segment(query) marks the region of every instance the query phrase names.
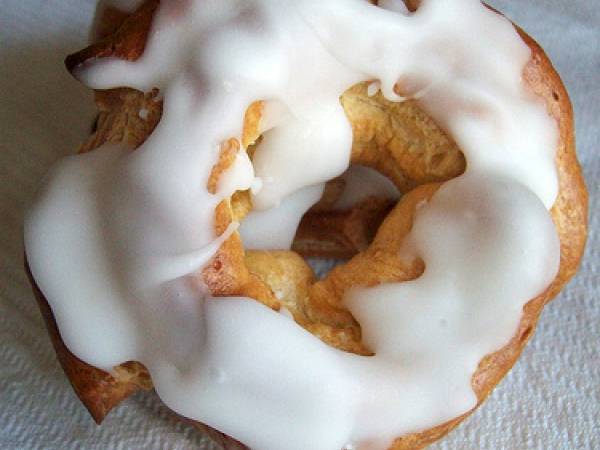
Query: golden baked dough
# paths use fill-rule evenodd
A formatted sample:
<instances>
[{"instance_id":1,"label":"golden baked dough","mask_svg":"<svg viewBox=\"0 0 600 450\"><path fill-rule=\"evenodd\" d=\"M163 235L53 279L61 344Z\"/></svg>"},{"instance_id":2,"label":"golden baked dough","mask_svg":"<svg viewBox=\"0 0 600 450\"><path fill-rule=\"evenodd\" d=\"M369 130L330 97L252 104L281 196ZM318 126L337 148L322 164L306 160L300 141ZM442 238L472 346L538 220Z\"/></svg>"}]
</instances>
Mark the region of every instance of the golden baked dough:
<instances>
[{"instance_id":1,"label":"golden baked dough","mask_svg":"<svg viewBox=\"0 0 600 450\"><path fill-rule=\"evenodd\" d=\"M417 278L425 270L421 260L402 261L397 256L402 241L411 228L416 204L432 196L443 181L456 177L464 171L465 160L457 146L414 102L392 103L380 96L367 97L366 83L349 88L341 100L354 132L352 162L372 167L389 177L405 195L395 207L386 202L361 203L348 212L328 212L326 200L305 217L294 248L303 252L328 256L347 256L360 252L345 264L335 267L322 281L316 281L313 272L298 254L290 251L261 251L245 252L238 234L234 233L221 247L208 266L199 274L214 296L249 296L275 309L285 306L301 326L331 345L344 350L367 355L370 351L361 342L360 327L341 301L344 291L353 286L370 286L389 281L399 282ZM557 294L577 270L585 243L587 228L587 194L575 152L571 103L559 77L541 48L523 30L518 31L531 50L533 56L522 74L531 91L544 100L548 112L557 122L560 133L556 159L560 191L551 213L561 241L560 272L545 292L527 303L518 331L504 348L484 358L472 378L472 385L480 404L513 365L533 332L542 307ZM149 389L152 385L148 372L139 363L129 362L116 368L112 375L90 366L77 358L64 346L48 304L30 276L33 287L60 362L79 397L98 423L111 409L138 389ZM99 115L94 133L81 148L81 152L90 151L107 142L124 142L132 148L138 147L150 134L160 119L162 107L156 91L145 94L131 89L122 88L95 92ZM131 16L109 14L102 30L114 31L99 42L67 58L66 63L70 70L89 58L111 56L135 61L142 53L157 0L148 0ZM237 193L217 206L215 226L218 235L233 221L240 220L252 207L247 193ZM468 413L447 423L422 432L400 437L392 445L395 450L420 449L448 433L466 417ZM246 148L257 140L262 104L257 101L246 112L242 146ZM230 164L241 144L231 139L223 144L219 163L214 167L207 188L213 189L219 176ZM228 448L244 448L241 444L211 430L211 434ZM149 112L143 120L138 113L143 108ZM418 1L407 1L412 10L417 7ZM328 189L335 191L335 181ZM381 219L387 214L376 234Z\"/></svg>"}]
</instances>

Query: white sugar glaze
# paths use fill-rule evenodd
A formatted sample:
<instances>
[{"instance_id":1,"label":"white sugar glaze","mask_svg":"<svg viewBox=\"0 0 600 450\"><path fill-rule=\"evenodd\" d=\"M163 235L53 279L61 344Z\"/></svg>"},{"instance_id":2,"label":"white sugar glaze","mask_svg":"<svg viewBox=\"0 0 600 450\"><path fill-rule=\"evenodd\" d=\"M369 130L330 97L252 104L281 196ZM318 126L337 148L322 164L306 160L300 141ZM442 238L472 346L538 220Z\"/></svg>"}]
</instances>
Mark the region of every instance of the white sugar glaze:
<instances>
[{"instance_id":1,"label":"white sugar glaze","mask_svg":"<svg viewBox=\"0 0 600 450\"><path fill-rule=\"evenodd\" d=\"M279 206L261 211L252 211L246 216L241 224L239 231L246 249L271 250L290 250L301 219L308 209L320 199L324 188L324 184L315 184L301 189L287 197ZM389 179L375 170L365 166L353 165L342 176L344 187L340 196L331 207L336 210L345 210L371 197L387 198L391 200L397 200L400 196L398 189Z\"/></svg>"},{"instance_id":2,"label":"white sugar glaze","mask_svg":"<svg viewBox=\"0 0 600 450\"><path fill-rule=\"evenodd\" d=\"M472 0L425 0L417 13L390 11L359 0L200 0L188 2L162 1L143 56L138 61L90 60L77 71L80 78L94 88L130 86L145 90L158 86L164 94L164 116L149 139L133 153L116 146L65 159L50 174L26 222L25 244L33 275L48 300L67 347L83 361L107 369L132 359L147 365L159 395L174 411L212 426L258 450L323 450L387 448L396 436L432 427L470 410L476 403L470 380L481 358L506 344L516 331L525 302L542 292L558 271L559 242L548 211L558 192L555 166L556 128L542 104L524 87L521 75L530 53L509 22ZM408 241L426 264L425 274L413 282L352 289L344 301L361 324L365 341L376 353L371 358L332 349L282 315L246 298L213 299L206 293L197 274L235 225L218 237L213 233L214 206L237 190L255 187L254 206L265 211L342 173L349 164L351 129L338 100L343 91L358 81L376 80L386 98L401 100L392 89L397 80L404 95L417 95L421 106L455 138L469 162L465 175L445 184L418 212ZM245 109L261 98L281 112L270 117L252 165L243 152L219 182L217 194L209 194L205 186L224 139L240 136Z\"/></svg>"},{"instance_id":3,"label":"white sugar glaze","mask_svg":"<svg viewBox=\"0 0 600 450\"><path fill-rule=\"evenodd\" d=\"M393 200L399 199L400 194L396 186L386 177L375 170L365 166L353 165L343 174L344 186L342 193L333 206L335 209L342 210L347 209L360 202L372 197L388 198Z\"/></svg>"},{"instance_id":4,"label":"white sugar glaze","mask_svg":"<svg viewBox=\"0 0 600 450\"><path fill-rule=\"evenodd\" d=\"M305 212L321 198L324 188L324 183L314 185L302 188L289 196L278 206L261 211L251 211L244 219L239 230L245 248L251 250L290 250L300 221Z\"/></svg>"}]
</instances>

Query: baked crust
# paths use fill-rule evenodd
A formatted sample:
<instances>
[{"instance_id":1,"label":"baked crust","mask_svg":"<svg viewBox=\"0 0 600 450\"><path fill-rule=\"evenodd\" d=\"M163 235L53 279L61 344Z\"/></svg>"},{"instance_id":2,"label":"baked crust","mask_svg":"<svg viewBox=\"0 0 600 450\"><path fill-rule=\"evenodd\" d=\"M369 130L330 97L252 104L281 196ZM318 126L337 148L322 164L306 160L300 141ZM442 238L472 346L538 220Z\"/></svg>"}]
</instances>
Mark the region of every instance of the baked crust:
<instances>
[{"instance_id":1,"label":"baked crust","mask_svg":"<svg viewBox=\"0 0 600 450\"><path fill-rule=\"evenodd\" d=\"M344 292L352 286L369 286L390 281L399 282L417 278L425 270L421 260L402 261L397 256L404 237L410 232L416 205L432 196L443 181L453 178L464 171L464 158L454 142L412 102L392 103L380 96L367 97L365 82L351 88L340 98L354 131L352 162L375 168L390 178L405 195L389 213L390 203L366 210L362 204L349 211L333 212L317 208L305 217L294 248L303 252L331 257L347 257L360 252L345 264L334 268L324 280L315 282L314 273L295 252L245 252L236 232L224 243L200 276L215 296L247 295L277 310L283 304L293 314L296 321L324 341L341 349L361 354L371 353L361 343L359 325L341 302ZM516 361L533 331L543 306L552 299L576 272L582 255L587 233L587 194L575 151L572 107L567 93L558 75L540 46L522 30L517 29L533 54L522 75L532 92L542 100L560 129L556 160L559 180L559 195L551 211L561 242L560 272L546 291L526 304L518 331L506 346L482 360L472 378L472 384L480 405ZM60 362L76 392L98 424L111 409L138 389L151 389L151 377L140 363L129 362L118 367L110 374L88 365L77 358L64 346L48 303L26 268ZM95 132L79 150L85 153L107 142L124 142L132 148L140 146L160 120L162 105L155 91L144 94L131 89L122 88L95 92L99 115ZM103 29L116 31L97 43L67 58L66 65L71 71L89 59L111 56L135 61L141 55L158 0L148 0L131 16L112 14L107 20L123 22L106 25ZM460 423L471 411L446 423L422 432L399 437L392 445L393 450L421 449L445 435ZM247 193L237 193L217 206L215 224L217 234L224 231L231 221L240 220L252 207ZM243 148L258 140L258 126L262 104L258 102L250 107L245 118ZM219 162L214 168L207 188L211 189L222 171L228 167L241 145L228 140L223 146ZM211 430L226 448L242 448L241 444ZM414 9L419 3L411 0L408 5ZM148 111L145 118L140 117L140 109Z\"/></svg>"}]
</instances>

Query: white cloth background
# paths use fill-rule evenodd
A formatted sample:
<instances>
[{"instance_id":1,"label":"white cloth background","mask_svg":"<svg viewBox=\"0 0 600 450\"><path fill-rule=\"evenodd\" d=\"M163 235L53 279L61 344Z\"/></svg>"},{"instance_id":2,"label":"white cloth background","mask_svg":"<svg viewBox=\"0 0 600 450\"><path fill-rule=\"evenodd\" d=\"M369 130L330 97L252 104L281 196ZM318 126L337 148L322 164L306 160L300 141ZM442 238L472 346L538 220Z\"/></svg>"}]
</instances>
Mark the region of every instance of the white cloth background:
<instances>
[{"instance_id":1,"label":"white cloth background","mask_svg":"<svg viewBox=\"0 0 600 450\"><path fill-rule=\"evenodd\" d=\"M212 449L210 442L171 415L153 394L137 394L109 415L101 427L97 427L74 395L55 358L23 270L22 227L23 213L45 171L58 157L72 152L89 132L94 110L89 92L71 79L61 64L65 55L84 46L94 7L94 0L0 0L0 449L136 449ZM497 0L492 3L522 26L544 46L564 79L575 106L579 155L585 172L591 197L591 232L583 265L577 277L544 312L537 333L516 366L485 404L456 431L432 448L439 449L600 449L600 415L599 304L600 224L597 213L600 209L600 160L597 147L600 136L600 7L598 0Z\"/></svg>"}]
</instances>

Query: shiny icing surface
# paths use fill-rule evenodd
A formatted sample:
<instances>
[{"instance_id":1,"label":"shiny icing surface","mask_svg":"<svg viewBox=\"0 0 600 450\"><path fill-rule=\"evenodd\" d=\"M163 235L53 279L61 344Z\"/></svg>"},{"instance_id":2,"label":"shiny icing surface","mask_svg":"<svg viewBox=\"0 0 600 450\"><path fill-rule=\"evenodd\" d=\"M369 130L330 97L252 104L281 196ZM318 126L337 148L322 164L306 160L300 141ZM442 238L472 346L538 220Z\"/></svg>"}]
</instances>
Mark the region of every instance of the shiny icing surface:
<instances>
[{"instance_id":1,"label":"shiny icing surface","mask_svg":"<svg viewBox=\"0 0 600 450\"><path fill-rule=\"evenodd\" d=\"M164 94L163 117L154 132L136 152L114 145L65 159L52 170L25 224L25 242L32 273L49 302L66 345L78 358L106 370L131 359L147 366L159 396L174 411L219 429L255 449L386 449L396 437L440 424L476 406L470 380L481 358L505 345L516 331L525 303L543 291L558 271L559 241L548 211L558 194L554 161L557 132L543 105L527 91L520 76L530 54L510 23L475 0L425 0L416 14L409 13L396 1L385 1L380 8L362 0L218 0L161 2L144 54L136 63L106 59L86 62L78 71L79 78L93 88L129 86L145 91L157 86ZM237 224L218 237L213 229L215 206L238 190L253 188L252 201L257 212L287 219L286 230L294 229L302 213L320 194L322 184L348 168L352 135L338 97L350 86L368 79L391 101L416 96L421 107L452 135L468 159L465 175L444 184L429 202L420 207L408 240L427 268L417 281L351 289L344 300L361 325L364 341L376 354L369 358L332 349L283 315L247 298L212 298L196 276ZM205 187L223 141L241 136L245 109L259 99L279 110L263 124L263 137L252 162L242 150L231 168L221 176L215 194Z\"/></svg>"},{"instance_id":2,"label":"shiny icing surface","mask_svg":"<svg viewBox=\"0 0 600 450\"><path fill-rule=\"evenodd\" d=\"M371 197L385 198L395 200L400 199L400 193L394 184L388 178L371 168L359 165L352 165L342 176L344 183L344 188L341 195L332 206L336 209L342 210L347 209Z\"/></svg>"},{"instance_id":3,"label":"shiny icing surface","mask_svg":"<svg viewBox=\"0 0 600 450\"><path fill-rule=\"evenodd\" d=\"M290 250L299 224L306 211L320 199L323 193L324 183L314 185L302 188L287 197L277 206L261 211L251 211L244 219L239 230L245 248L251 250Z\"/></svg>"},{"instance_id":4,"label":"shiny icing surface","mask_svg":"<svg viewBox=\"0 0 600 450\"><path fill-rule=\"evenodd\" d=\"M254 210L248 214L240 225L239 231L245 248L251 250L288 250L292 248L292 244L299 224L302 217L310 207L320 200L324 189L324 184L317 184L300 189L283 200L279 206L263 210ZM358 165L353 165L341 175L344 184L342 193L332 206L333 210L346 210L371 197L375 197L396 200L400 198L400 193L396 187L388 178L371 168Z\"/></svg>"}]
</instances>

